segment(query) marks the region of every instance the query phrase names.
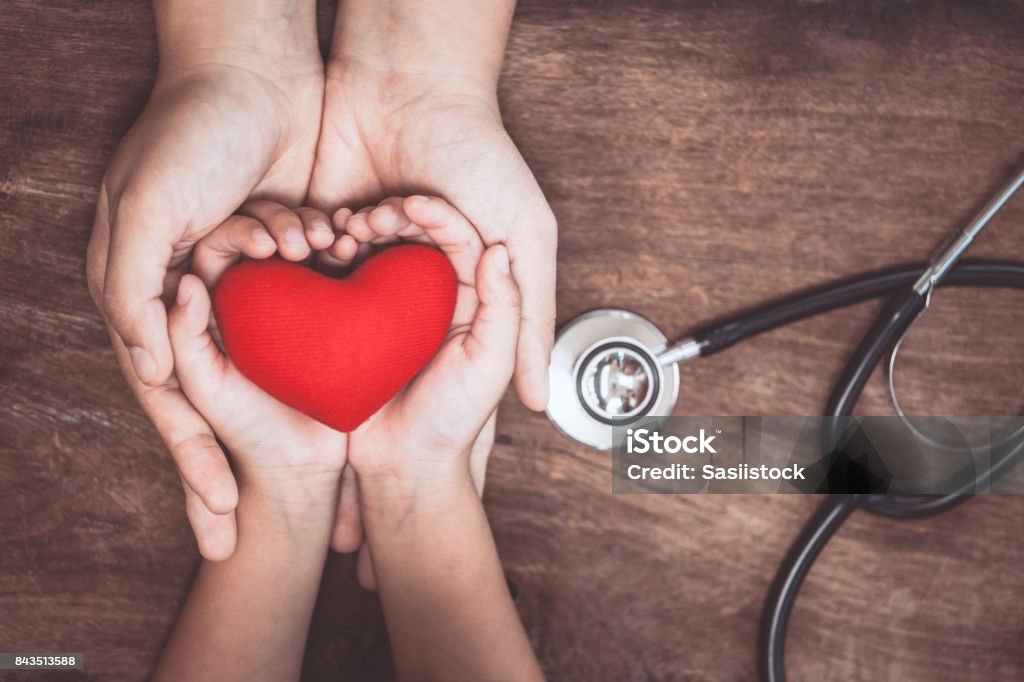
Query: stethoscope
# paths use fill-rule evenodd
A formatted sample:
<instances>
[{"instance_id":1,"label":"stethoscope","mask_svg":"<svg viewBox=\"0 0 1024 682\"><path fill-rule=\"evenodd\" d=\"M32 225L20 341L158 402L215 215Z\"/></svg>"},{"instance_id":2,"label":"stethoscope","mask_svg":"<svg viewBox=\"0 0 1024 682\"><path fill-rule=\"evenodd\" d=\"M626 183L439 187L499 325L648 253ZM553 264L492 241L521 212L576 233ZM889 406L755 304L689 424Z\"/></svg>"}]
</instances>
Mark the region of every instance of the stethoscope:
<instances>
[{"instance_id":1,"label":"stethoscope","mask_svg":"<svg viewBox=\"0 0 1024 682\"><path fill-rule=\"evenodd\" d=\"M862 339L836 383L823 414L834 418L823 440L834 443L875 367L888 355L890 394L898 415L917 437L924 438L899 407L892 381L894 362L905 335L928 307L936 286L980 286L1024 289L1024 263L989 260L960 260L964 253L987 224L1024 183L1022 170L962 229L941 246L928 264L914 264L866 273L797 293L704 327L691 336L671 343L654 323L626 309L601 309L585 313L564 326L555 339L549 373L551 394L546 414L558 429L578 443L608 451L631 424L673 414L680 388L679 363L716 354L743 340L793 322L885 295L890 299ZM846 494L829 496L794 542L779 569L764 605L758 645L760 676L766 682L783 682L785 634L800 586L823 547L853 511L860 508L894 518L918 518L947 511L1010 468L1024 453L1024 429L1019 429L989 448L989 465L979 470L972 467L945 489L954 491L940 495Z\"/></svg>"}]
</instances>

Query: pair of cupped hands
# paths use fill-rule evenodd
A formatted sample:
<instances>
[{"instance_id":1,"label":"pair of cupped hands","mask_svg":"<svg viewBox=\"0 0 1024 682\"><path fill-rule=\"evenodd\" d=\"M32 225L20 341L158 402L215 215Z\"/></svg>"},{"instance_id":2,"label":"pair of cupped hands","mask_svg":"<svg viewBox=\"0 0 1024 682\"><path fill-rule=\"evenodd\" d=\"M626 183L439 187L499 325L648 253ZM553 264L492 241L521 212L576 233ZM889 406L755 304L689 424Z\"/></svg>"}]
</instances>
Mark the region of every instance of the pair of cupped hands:
<instances>
[{"instance_id":1,"label":"pair of cupped hands","mask_svg":"<svg viewBox=\"0 0 1024 682\"><path fill-rule=\"evenodd\" d=\"M529 409L543 409L547 400L547 366L554 324L555 220L535 180L504 129L497 106L495 82L440 73L398 73L372 61L339 54L324 62L316 48L282 51L264 58L249 52L199 50L162 54L159 73L146 108L121 143L103 180L87 262L89 288L107 322L118 361L134 393L169 448L184 485L187 513L203 556L214 561L231 556L237 541L238 479L276 485L292 480L300 495L341 486L331 545L347 553L363 546L356 476L440 482L446 475L471 475L479 491L494 435L493 410L513 372L518 395ZM237 372L209 337L209 286L241 254L256 250L255 225L228 227L239 209L264 226L302 224L305 246L280 240L267 254L320 248L342 250L340 261L403 238L434 241L451 259L461 282L453 333L428 367L373 418L351 434L341 434L271 399ZM362 211L363 231L348 229L352 211L389 196L410 197L383 201L374 213ZM360 558L360 581L372 586L372 568L364 551ZM205 267L196 262L196 244L211 236ZM436 227L454 222L466 229L452 234ZM318 245L313 229L331 229ZM236 455L233 469L220 443ZM233 238L212 239L215 229Z\"/></svg>"}]
</instances>

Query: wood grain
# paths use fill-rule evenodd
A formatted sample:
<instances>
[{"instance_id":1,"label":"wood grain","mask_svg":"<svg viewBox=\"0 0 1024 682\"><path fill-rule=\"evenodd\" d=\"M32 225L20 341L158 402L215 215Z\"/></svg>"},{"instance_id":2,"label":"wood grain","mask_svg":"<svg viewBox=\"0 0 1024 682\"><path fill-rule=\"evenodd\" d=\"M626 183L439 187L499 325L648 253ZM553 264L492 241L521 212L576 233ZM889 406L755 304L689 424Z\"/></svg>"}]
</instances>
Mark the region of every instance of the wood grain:
<instances>
[{"instance_id":1,"label":"wood grain","mask_svg":"<svg viewBox=\"0 0 1024 682\"><path fill-rule=\"evenodd\" d=\"M560 218L559 321L599 306L627 307L658 321L670 335L792 289L876 266L921 259L1024 159L1024 6L1019 2L604 1L523 2L517 12L500 94L507 123ZM0 650L56 649L86 652L85 674L32 674L32 680L144 680L185 594L199 559L183 513L180 484L157 436L126 390L84 283L83 261L99 179L116 143L140 110L155 72L153 31L147 2L7 0L0 9L0 451ZM764 592L783 551L818 501L799 497L611 496L607 458L572 444L510 396L505 400L485 498L490 519L530 637L551 680L754 680L757 619ZM933 521L898 523L858 513L826 549L798 602L789 639L791 680L1024 680L1024 548L1019 539L1024 500L995 496L977 499ZM1024 404L1024 297L1007 291L945 291L905 348L905 399L911 409L936 414L1006 414ZM782 329L683 370L680 414L811 414L820 410L841 364L877 307L868 304ZM350 557L331 557L311 634L304 679L385 680L392 676L377 598L355 587ZM1024 259L1024 201L1015 201L992 224L973 254ZM875 378L860 405L864 413L890 413L883 383ZM333 4L320 4L321 32L326 37Z\"/></svg>"}]
</instances>

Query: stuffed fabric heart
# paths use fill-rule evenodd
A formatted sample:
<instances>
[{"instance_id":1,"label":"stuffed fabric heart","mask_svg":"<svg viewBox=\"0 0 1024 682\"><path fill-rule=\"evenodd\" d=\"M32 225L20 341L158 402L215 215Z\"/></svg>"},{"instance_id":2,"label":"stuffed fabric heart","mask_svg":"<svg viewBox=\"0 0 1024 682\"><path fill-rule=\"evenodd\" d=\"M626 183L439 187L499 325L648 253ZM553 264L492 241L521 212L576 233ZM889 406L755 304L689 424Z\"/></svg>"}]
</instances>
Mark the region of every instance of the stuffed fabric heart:
<instances>
[{"instance_id":1,"label":"stuffed fabric heart","mask_svg":"<svg viewBox=\"0 0 1024 682\"><path fill-rule=\"evenodd\" d=\"M219 282L214 292L214 311L227 355L243 374L271 396L337 430L352 431L385 404L433 357L445 338L454 313L457 288L456 274L445 255L424 245L401 245L384 250L366 260L353 274L343 279L333 279L301 265L275 258L247 261L230 269Z\"/></svg>"}]
</instances>

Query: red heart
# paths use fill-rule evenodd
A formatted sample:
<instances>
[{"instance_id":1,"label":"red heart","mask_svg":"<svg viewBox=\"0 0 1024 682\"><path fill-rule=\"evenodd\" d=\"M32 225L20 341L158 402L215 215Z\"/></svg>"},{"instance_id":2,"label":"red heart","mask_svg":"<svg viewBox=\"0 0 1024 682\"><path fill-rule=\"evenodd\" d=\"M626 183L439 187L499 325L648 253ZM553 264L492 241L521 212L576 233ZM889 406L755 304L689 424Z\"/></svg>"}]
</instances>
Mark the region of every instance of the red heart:
<instances>
[{"instance_id":1,"label":"red heart","mask_svg":"<svg viewBox=\"0 0 1024 682\"><path fill-rule=\"evenodd\" d=\"M453 267L442 253L423 245L394 246L371 257L346 279L335 279L278 258L247 261L230 269L219 282L214 293L214 311L226 352L241 373L273 397L339 431L351 431L380 409L432 358L446 337L455 307L457 282Z\"/></svg>"}]
</instances>

